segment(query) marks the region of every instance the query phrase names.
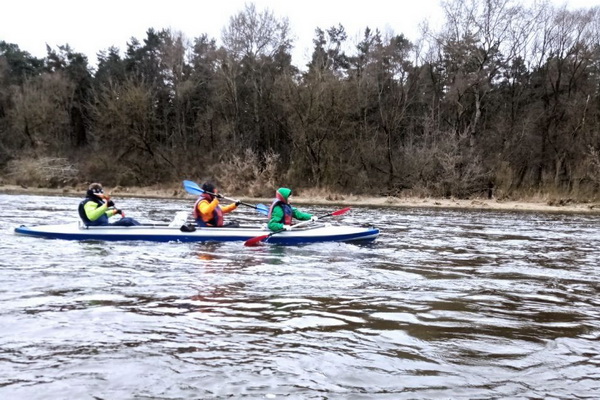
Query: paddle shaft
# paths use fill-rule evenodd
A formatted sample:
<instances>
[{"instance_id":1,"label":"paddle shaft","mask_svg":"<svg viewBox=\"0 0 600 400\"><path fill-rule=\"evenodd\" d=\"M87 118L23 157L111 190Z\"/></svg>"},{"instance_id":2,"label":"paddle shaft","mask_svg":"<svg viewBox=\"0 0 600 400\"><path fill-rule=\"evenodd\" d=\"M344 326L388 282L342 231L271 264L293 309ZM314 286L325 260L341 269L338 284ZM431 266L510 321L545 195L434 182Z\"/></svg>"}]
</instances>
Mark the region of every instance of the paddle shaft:
<instances>
[{"instance_id":1,"label":"paddle shaft","mask_svg":"<svg viewBox=\"0 0 600 400\"><path fill-rule=\"evenodd\" d=\"M234 202L239 202L239 204L256 209L260 209L257 206L234 199L221 195L206 191L203 192L205 193L214 196L218 198L222 198L229 201Z\"/></svg>"},{"instance_id":2,"label":"paddle shaft","mask_svg":"<svg viewBox=\"0 0 600 400\"><path fill-rule=\"evenodd\" d=\"M351 209L349 207L343 209L326 214L317 217L316 220L319 220L323 218L335 215L341 215L345 213ZM299 223L292 225L291 224L292 228L295 228L306 225L313 221L314 220L310 219ZM278 231L276 232L282 232L280 231L282 230Z\"/></svg>"},{"instance_id":3,"label":"paddle shaft","mask_svg":"<svg viewBox=\"0 0 600 400\"><path fill-rule=\"evenodd\" d=\"M259 243L268 239L274 235L278 233L285 232L287 229L282 229L275 231L268 234L252 238L248 240L243 244L246 246L253 246ZM317 217L317 220L327 217L341 215L349 211L351 207L348 207L343 209L339 210L326 214ZM310 219L291 226L291 229L294 229L298 227L306 225L314 220Z\"/></svg>"},{"instance_id":4,"label":"paddle shaft","mask_svg":"<svg viewBox=\"0 0 600 400\"><path fill-rule=\"evenodd\" d=\"M239 202L239 204L255 209L261 211L269 211L255 205L247 203L234 199L220 195L223 199L234 202ZM203 192L216 197L219 198L218 195L210 192L205 191Z\"/></svg>"},{"instance_id":5,"label":"paddle shaft","mask_svg":"<svg viewBox=\"0 0 600 400\"><path fill-rule=\"evenodd\" d=\"M205 193L219 198L219 197L229 201L236 202L245 206L261 211L269 211L262 208L251 204L239 201L239 200L227 197L203 190L195 182L189 181L184 181L184 186L189 193L194 194L203 194Z\"/></svg>"}]
</instances>

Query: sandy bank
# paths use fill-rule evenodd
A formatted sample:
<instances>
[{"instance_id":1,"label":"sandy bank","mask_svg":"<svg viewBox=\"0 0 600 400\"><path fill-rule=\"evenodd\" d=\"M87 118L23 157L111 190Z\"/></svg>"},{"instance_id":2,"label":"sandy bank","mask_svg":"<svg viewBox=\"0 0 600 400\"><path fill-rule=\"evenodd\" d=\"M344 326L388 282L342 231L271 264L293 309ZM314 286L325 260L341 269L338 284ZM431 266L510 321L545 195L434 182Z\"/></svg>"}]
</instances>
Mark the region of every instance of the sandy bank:
<instances>
[{"instance_id":1,"label":"sandy bank","mask_svg":"<svg viewBox=\"0 0 600 400\"><path fill-rule=\"evenodd\" d=\"M353 195L337 195L324 197L310 197L294 196L291 201L295 204L304 204L393 207L434 208L445 208L485 210L576 213L600 214L600 202L576 203L569 200L544 200L504 201L492 199L473 199L469 200L424 198L386 197L372 197ZM107 188L114 197L139 197L188 199L192 201L194 197L181 188L161 188L149 187L141 188L135 187L123 188ZM86 190L82 188L65 188L57 189L33 188L11 185L0 185L0 193L13 194L81 196ZM269 203L271 198L256 198L238 197L228 193L227 196L249 202L256 202Z\"/></svg>"}]
</instances>

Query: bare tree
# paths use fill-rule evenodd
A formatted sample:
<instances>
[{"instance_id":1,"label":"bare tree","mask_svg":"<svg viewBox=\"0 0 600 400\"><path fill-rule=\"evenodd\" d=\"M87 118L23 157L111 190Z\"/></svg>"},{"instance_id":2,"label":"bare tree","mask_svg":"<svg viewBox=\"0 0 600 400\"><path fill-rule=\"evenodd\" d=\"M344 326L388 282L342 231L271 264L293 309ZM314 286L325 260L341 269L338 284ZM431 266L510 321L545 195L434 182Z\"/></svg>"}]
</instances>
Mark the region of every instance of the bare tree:
<instances>
[{"instance_id":1,"label":"bare tree","mask_svg":"<svg viewBox=\"0 0 600 400\"><path fill-rule=\"evenodd\" d=\"M29 144L30 148L41 155L51 150L60 154L70 145L69 129L70 125L69 109L74 88L68 79L61 73L48 73L26 80L21 87L13 86L12 100L14 104L7 114L10 129L14 135L23 137Z\"/></svg>"},{"instance_id":2,"label":"bare tree","mask_svg":"<svg viewBox=\"0 0 600 400\"><path fill-rule=\"evenodd\" d=\"M289 28L289 23L287 18L279 19L268 9L258 12L254 3L245 4L245 7L243 11L231 17L229 25L222 30L222 38L223 44L233 58L238 61L246 57L253 59L258 59L261 57L272 57L283 48L290 48L291 42Z\"/></svg>"},{"instance_id":3,"label":"bare tree","mask_svg":"<svg viewBox=\"0 0 600 400\"><path fill-rule=\"evenodd\" d=\"M278 140L272 139L270 122L266 105L273 106L270 102L271 92L277 74L283 73L289 67L291 42L287 18L279 19L268 9L258 13L254 4L246 4L245 10L230 18L229 25L221 32L225 51L221 53L222 95L227 107L226 111L232 114L233 143L240 148L249 146L261 154Z\"/></svg>"}]
</instances>

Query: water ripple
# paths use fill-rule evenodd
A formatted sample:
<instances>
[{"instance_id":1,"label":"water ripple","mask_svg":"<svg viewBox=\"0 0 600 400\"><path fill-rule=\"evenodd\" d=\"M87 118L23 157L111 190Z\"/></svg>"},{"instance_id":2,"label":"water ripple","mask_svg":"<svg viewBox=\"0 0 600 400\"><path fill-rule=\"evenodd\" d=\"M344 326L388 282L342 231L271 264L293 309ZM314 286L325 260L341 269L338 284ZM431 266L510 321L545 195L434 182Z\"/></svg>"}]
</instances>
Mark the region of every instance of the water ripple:
<instances>
[{"instance_id":1,"label":"water ripple","mask_svg":"<svg viewBox=\"0 0 600 400\"><path fill-rule=\"evenodd\" d=\"M345 223L371 223L383 229L380 239L369 245L331 243L290 247L270 246L247 248L240 243L224 243L62 242L15 236L13 230L17 225L76 221L77 198L37 196L0 195L0 393L1 398L55 399L60 398L220 399L233 398L353 399L476 398L600 398L600 378L600 285L597 280L600 262L600 219L596 216L419 209L357 208L340 218ZM194 200L122 199L119 203L133 218L164 223L177 211L189 208ZM238 218L257 218L247 209L234 212ZM332 210L328 206L304 207L318 214Z\"/></svg>"}]
</instances>

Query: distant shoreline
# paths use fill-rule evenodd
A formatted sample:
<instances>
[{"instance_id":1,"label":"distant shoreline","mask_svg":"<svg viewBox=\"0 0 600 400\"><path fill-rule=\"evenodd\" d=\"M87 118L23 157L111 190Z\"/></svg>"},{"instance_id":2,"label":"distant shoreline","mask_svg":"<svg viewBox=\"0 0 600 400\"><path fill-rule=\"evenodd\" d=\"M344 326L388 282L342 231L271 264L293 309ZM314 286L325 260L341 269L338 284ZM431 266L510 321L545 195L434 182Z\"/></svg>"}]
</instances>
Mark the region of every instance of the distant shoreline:
<instances>
[{"instance_id":1,"label":"distant shoreline","mask_svg":"<svg viewBox=\"0 0 600 400\"><path fill-rule=\"evenodd\" d=\"M292 204L329 205L337 205L377 207L418 208L429 208L479 210L519 211L538 212L600 214L600 202L577 203L569 201L557 201L553 202L538 200L507 201L492 199L451 199L429 198L399 197L376 197L353 195L338 195L331 199L296 196L292 197ZM116 197L131 197L173 199L183 200L188 199L192 201L195 197L187 193L182 189L167 188L161 189L148 187L144 188L121 188L117 187L109 191ZM84 190L73 188L58 188L54 189L42 188L31 188L14 185L0 185L0 194L57 195L83 197ZM228 197L237 198L244 201L270 203L271 198L252 198L227 194Z\"/></svg>"}]
</instances>

